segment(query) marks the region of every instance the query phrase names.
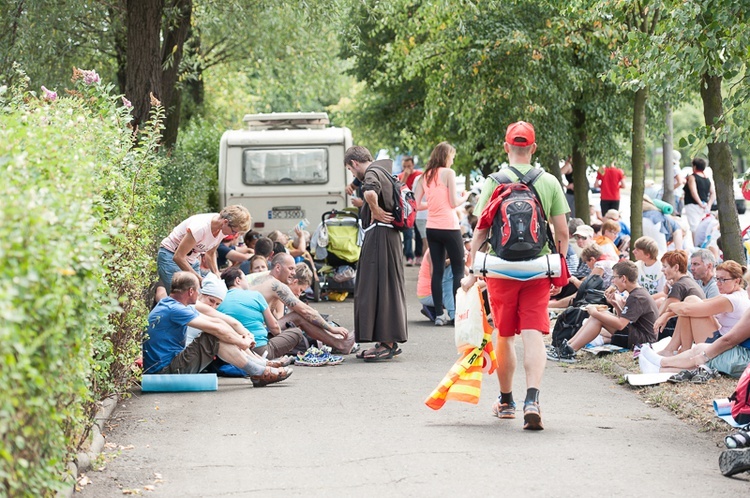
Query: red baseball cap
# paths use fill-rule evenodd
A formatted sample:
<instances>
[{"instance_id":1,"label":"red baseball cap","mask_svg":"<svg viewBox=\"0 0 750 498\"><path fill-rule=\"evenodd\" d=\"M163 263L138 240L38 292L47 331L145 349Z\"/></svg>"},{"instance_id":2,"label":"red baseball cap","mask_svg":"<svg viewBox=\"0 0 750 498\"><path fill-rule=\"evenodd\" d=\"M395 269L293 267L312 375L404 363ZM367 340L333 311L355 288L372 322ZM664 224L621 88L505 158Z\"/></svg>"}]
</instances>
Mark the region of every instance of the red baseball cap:
<instances>
[{"instance_id":1,"label":"red baseball cap","mask_svg":"<svg viewBox=\"0 0 750 498\"><path fill-rule=\"evenodd\" d=\"M511 145L521 147L528 147L535 143L535 134L534 127L529 123L523 121L519 121L508 126L506 133L505 141Z\"/></svg>"}]
</instances>

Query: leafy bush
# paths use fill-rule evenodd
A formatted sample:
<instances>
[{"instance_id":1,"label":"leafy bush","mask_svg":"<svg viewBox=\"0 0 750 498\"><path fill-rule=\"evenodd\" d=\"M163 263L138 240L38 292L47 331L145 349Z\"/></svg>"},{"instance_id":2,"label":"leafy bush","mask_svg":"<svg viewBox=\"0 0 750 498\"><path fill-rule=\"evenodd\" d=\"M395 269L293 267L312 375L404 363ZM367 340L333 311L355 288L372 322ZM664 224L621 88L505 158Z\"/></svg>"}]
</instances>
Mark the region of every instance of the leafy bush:
<instances>
[{"instance_id":1,"label":"leafy bush","mask_svg":"<svg viewBox=\"0 0 750 498\"><path fill-rule=\"evenodd\" d=\"M165 160L156 153L161 117L159 109L134 146L126 100L111 96L111 86L101 84L96 73L74 70L75 89L62 98L44 88L42 98L24 88L0 88L0 241L0 375L0 496L48 496L60 488L65 466L88 433L99 399L122 390L131 377L130 367L139 351L140 336L147 314L143 293L153 272L154 215L159 199L158 172Z\"/></svg>"},{"instance_id":2,"label":"leafy bush","mask_svg":"<svg viewBox=\"0 0 750 498\"><path fill-rule=\"evenodd\" d=\"M201 119L194 119L180 133L177 145L169 160L163 163L161 175L164 202L158 211L158 223L157 234L164 238L176 225L193 214L218 211L218 179L219 143L223 130L217 125Z\"/></svg>"}]
</instances>

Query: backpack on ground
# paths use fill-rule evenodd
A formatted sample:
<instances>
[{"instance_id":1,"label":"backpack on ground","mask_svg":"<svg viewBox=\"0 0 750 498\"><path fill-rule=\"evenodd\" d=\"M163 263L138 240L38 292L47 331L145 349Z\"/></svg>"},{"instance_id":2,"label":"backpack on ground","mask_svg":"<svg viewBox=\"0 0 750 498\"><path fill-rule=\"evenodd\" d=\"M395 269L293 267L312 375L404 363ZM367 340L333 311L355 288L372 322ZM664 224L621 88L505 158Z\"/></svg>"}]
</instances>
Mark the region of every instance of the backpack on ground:
<instances>
[{"instance_id":1,"label":"backpack on ground","mask_svg":"<svg viewBox=\"0 0 750 498\"><path fill-rule=\"evenodd\" d=\"M731 415L738 424L743 425L750 424L750 365L748 365L740 377L735 391L729 399L731 402Z\"/></svg>"},{"instance_id":2,"label":"backpack on ground","mask_svg":"<svg viewBox=\"0 0 750 498\"><path fill-rule=\"evenodd\" d=\"M384 168L376 165L375 167L385 172L392 183L393 189L393 197L394 209L391 213L394 218L391 223L394 228L403 231L414 227L416 218L417 209L415 196L412 190L405 184L399 180Z\"/></svg>"},{"instance_id":3,"label":"backpack on ground","mask_svg":"<svg viewBox=\"0 0 750 498\"><path fill-rule=\"evenodd\" d=\"M573 300L572 305L567 308L558 316L552 332L552 345L556 347L561 346L563 339L570 340L581 327L583 322L590 315L582 308L589 304L606 304L606 298L604 298L604 282L600 275L589 275L582 282Z\"/></svg>"},{"instance_id":4,"label":"backpack on ground","mask_svg":"<svg viewBox=\"0 0 750 498\"><path fill-rule=\"evenodd\" d=\"M548 245L553 253L557 253L545 213L535 189L534 184L543 173L542 169L534 168L524 175L511 165L510 170L518 177L519 181L512 181L504 170L489 176L499 184L492 196L499 198L492 223L488 240L496 255L502 259L509 261L520 261L534 259L539 255L544 246Z\"/></svg>"}]
</instances>

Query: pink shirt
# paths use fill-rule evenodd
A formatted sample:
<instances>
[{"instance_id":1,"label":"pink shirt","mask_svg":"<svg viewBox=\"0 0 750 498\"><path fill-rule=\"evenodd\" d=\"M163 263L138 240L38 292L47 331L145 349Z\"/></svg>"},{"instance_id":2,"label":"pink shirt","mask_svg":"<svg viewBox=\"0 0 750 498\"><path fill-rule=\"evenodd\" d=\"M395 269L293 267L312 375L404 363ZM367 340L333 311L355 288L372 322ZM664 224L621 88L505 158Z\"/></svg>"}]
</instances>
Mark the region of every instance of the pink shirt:
<instances>
[{"instance_id":1,"label":"pink shirt","mask_svg":"<svg viewBox=\"0 0 750 498\"><path fill-rule=\"evenodd\" d=\"M213 236L211 230L211 222L216 215L215 213L206 213L192 216L187 219L174 228L170 234L162 240L161 246L172 253L176 252L179 245L189 231L192 235L196 242L195 247L187 254L187 260L191 265L198 261L201 254L203 254L218 246L226 235L220 230L217 236Z\"/></svg>"},{"instance_id":2,"label":"pink shirt","mask_svg":"<svg viewBox=\"0 0 750 498\"><path fill-rule=\"evenodd\" d=\"M433 295L432 294L431 286L432 272L431 258L428 251L426 252L421 264L418 276L417 289L417 297L421 298Z\"/></svg>"},{"instance_id":3,"label":"pink shirt","mask_svg":"<svg viewBox=\"0 0 750 498\"><path fill-rule=\"evenodd\" d=\"M441 168L439 168L436 173L433 181L428 183L424 175L422 184L428 207L428 215L426 227L431 229L454 230L460 229L457 216L450 199L448 186L442 183L440 179Z\"/></svg>"}]
</instances>

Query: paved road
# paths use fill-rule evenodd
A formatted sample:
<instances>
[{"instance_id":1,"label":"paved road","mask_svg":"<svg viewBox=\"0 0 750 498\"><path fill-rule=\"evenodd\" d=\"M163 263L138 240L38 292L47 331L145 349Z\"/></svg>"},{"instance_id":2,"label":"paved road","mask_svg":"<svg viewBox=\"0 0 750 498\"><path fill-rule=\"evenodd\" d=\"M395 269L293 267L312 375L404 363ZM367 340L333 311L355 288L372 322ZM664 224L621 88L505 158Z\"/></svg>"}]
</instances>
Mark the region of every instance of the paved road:
<instances>
[{"instance_id":1,"label":"paved road","mask_svg":"<svg viewBox=\"0 0 750 498\"><path fill-rule=\"evenodd\" d=\"M136 394L116 409L107 436L108 443L125 449L109 451L110 459L104 471L87 473L92 482L76 497L122 497L123 491L153 486L150 497L354 496L456 496L471 493L487 496L521 493L525 496L672 496L742 496L750 490L750 474L741 479L727 479L718 472L719 440L698 432L661 409L646 406L634 392L598 374L549 363L541 395L545 431L533 433L522 431L522 420L502 421L491 416L490 407L497 393L496 378L486 378L479 406L452 402L436 413L422 403L456 359L451 327L434 327L420 315L416 297L409 297L410 337L403 354L390 363L368 364L350 357L342 365L322 368L297 367L289 381L257 390L248 381L221 379L219 392L182 394ZM352 299L342 303L319 303L318 308L333 315L346 326L352 325ZM418 269L407 268L407 295L414 296ZM522 400L525 388L520 362L514 390Z\"/></svg>"}]
</instances>

